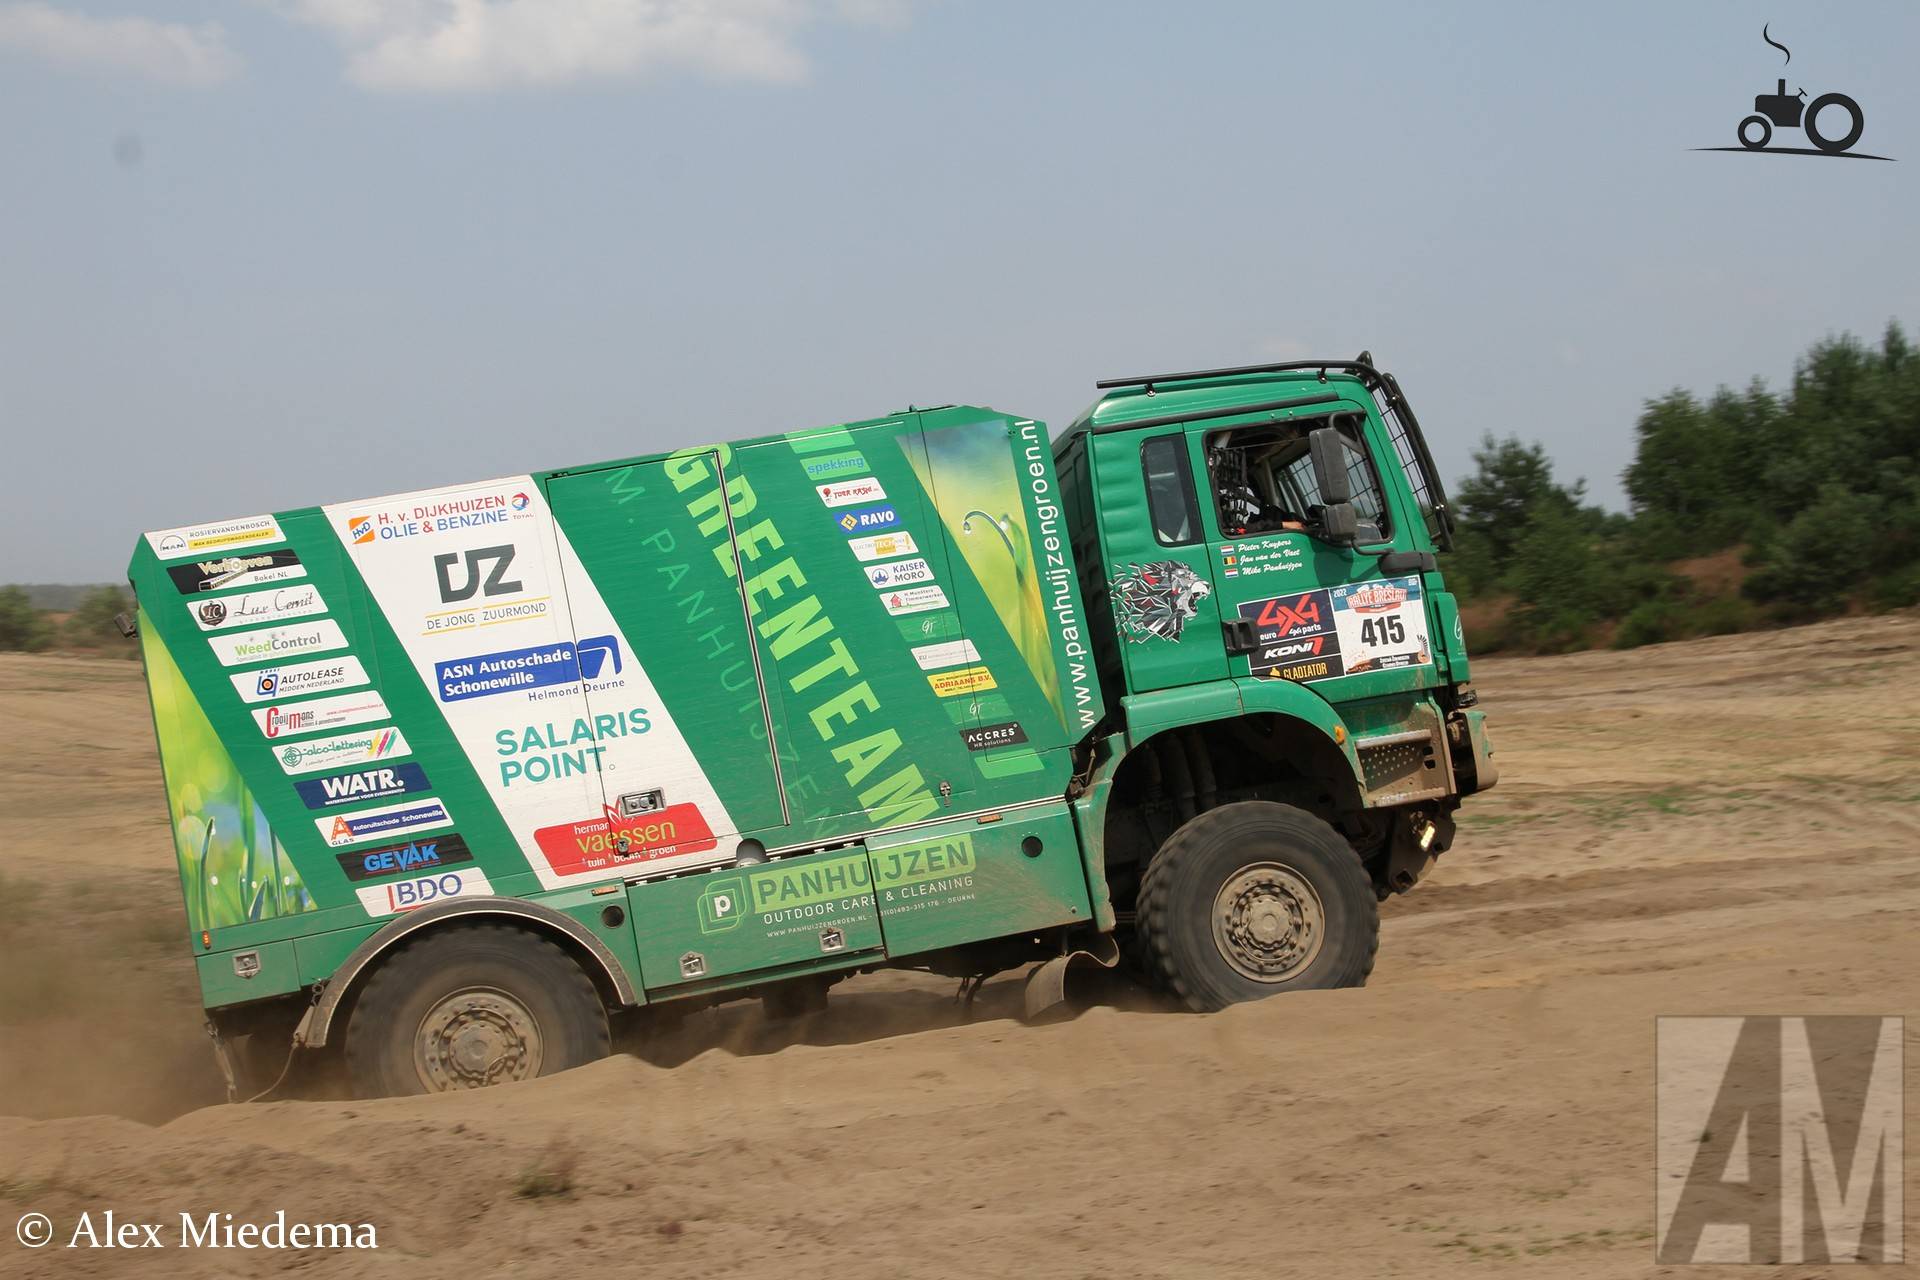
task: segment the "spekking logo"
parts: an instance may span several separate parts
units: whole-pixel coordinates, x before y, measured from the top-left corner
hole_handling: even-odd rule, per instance
[[[1891,157],[1849,152],[1862,135],[1865,123],[1863,111],[1855,100],[1844,93],[1828,92],[1807,103],[1804,87],[1789,96],[1785,77],[1780,77],[1774,93],[1755,95],[1753,113],[1741,119],[1735,132],[1740,146],[1700,147],[1696,151],[1747,152],[1853,158],[1892,161]],[[1813,147],[1770,146],[1775,128],[1803,130]],[[1791,62],[1791,50],[1770,36],[1769,24],[1763,25],[1763,41],[1785,54],[1784,65]],[[1838,123],[1842,125],[1839,132],[1824,132]]]

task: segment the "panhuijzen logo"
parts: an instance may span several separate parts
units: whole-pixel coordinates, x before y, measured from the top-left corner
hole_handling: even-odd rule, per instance
[[[1788,95],[1786,78],[1777,78],[1775,93],[1755,95],[1753,113],[1740,120],[1736,133],[1739,146],[1701,147],[1697,151],[1748,152],[1869,159],[1892,161],[1891,157],[1850,152],[1864,132],[1865,116],[1857,101],[1842,92],[1827,92],[1808,103],[1804,87]],[[1812,147],[1770,145],[1776,129],[1803,131]],[[1791,50],[1771,37],[1767,25],[1763,25],[1763,41],[1784,53],[1786,63],[1791,63]]]
[[[1659,1017],[1656,1032],[1656,1263],[1900,1263],[1903,1259],[1903,1021],[1900,1017],[1850,1016]]]

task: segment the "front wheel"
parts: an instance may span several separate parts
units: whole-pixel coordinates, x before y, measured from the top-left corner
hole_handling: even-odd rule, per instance
[[[345,1060],[357,1096],[378,1097],[458,1091],[548,1075],[608,1056],[610,1039],[607,1012],[590,979],[568,955],[546,939],[506,925],[479,925],[449,929],[404,945],[373,973],[355,1004],[347,1030]]]
[[[1772,124],[1764,117],[1756,114],[1748,116],[1741,121],[1737,129],[1738,140],[1745,149],[1764,149],[1772,137]]]
[[[1369,877],[1352,847],[1324,821],[1297,808],[1270,802],[1242,802],[1210,810],[1185,824],[1157,851],[1142,879],[1136,910],[1141,942],[1155,977],[1192,1010],[1205,1012],[1287,991],[1361,986],[1371,971],[1378,940],[1377,900]]]

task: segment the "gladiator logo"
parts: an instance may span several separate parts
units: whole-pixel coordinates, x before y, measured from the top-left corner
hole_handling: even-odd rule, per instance
[[[1199,602],[1211,595],[1211,585],[1183,563],[1169,561],[1130,565],[1109,583],[1116,618],[1132,642],[1142,642],[1152,637],[1178,642],[1187,623],[1197,615]]]

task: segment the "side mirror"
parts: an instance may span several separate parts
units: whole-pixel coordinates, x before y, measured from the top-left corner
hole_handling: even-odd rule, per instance
[[[1321,507],[1320,533],[1324,540],[1339,546],[1352,546],[1358,541],[1358,517],[1350,500],[1337,503],[1326,504]]]
[[[1347,461],[1347,448],[1337,427],[1327,426],[1312,430],[1308,435],[1310,461],[1323,504],[1329,508],[1350,503],[1352,496]]]

